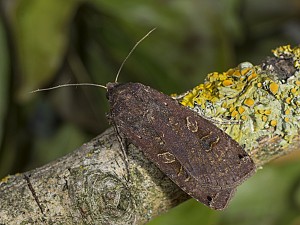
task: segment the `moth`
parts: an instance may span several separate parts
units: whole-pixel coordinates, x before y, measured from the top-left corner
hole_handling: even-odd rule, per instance
[[[151,161],[175,183],[183,190],[191,196],[211,208],[220,210],[225,208],[235,191],[237,186],[254,173],[255,169],[255,165],[250,157],[238,143],[211,122],[205,119],[193,111],[181,105],[175,100],[168,96],[154,89],[139,83],[127,83],[123,84],[113,83],[108,83],[107,88],[107,94],[110,107],[110,115],[119,132],[133,144],[139,148],[145,155]]]
[[[118,84],[117,79],[122,67],[127,59],[138,44],[150,34],[153,30],[146,34],[132,49],[121,65],[116,77],[115,82],[109,83],[105,86],[96,84],[70,84],[62,85],[51,88],[37,90],[37,91],[48,90],[67,86],[90,85],[107,88],[107,96],[110,107],[110,118],[116,127],[117,131],[131,143],[140,149],[145,155],[152,162],[176,184],[189,195],[213,209],[222,210],[227,206],[236,189],[236,187],[255,172],[255,165],[250,157],[238,143],[211,122],[205,119],[193,111],[181,105],[174,99],[152,88],[139,83],[130,83]]]

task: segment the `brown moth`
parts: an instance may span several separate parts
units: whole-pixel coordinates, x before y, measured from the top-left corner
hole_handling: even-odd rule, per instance
[[[170,179],[191,196],[211,208],[220,210],[226,207],[234,192],[237,186],[254,173],[255,169],[255,165],[250,157],[239,144],[224,132],[209,121],[203,118],[195,112],[181,105],[175,100],[168,96],[156,90],[138,83],[126,83],[124,84],[112,83],[107,84],[107,94],[110,106],[110,116],[121,134],[144,153],[147,158],[157,165],[159,169],[167,175]]]
[[[176,184],[184,191],[197,200],[214,209],[222,210],[227,206],[238,185],[255,172],[255,165],[250,157],[238,143],[211,122],[205,119],[193,111],[181,105],[175,100],[168,96],[154,89],[139,83],[129,83],[121,84],[117,83],[117,79],[124,64],[139,43],[145,39],[154,29],[152,29],[139,41],[135,45],[129,53],[121,65],[118,72],[114,83],[109,83],[105,86],[97,84],[84,83],[76,84],[65,84],[50,88],[40,89],[32,92],[50,90],[70,86],[93,86],[107,88],[107,95],[110,106],[110,118],[123,138],[127,139],[144,153],[147,158],[151,161]]]

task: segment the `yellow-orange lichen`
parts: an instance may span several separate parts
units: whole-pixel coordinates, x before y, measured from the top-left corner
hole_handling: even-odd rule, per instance
[[[279,85],[277,83],[273,82],[270,84],[270,90],[274,95],[277,94],[279,87]]]
[[[236,67],[221,73],[215,72],[208,74],[204,84],[199,85],[178,99],[182,105],[186,106],[204,116],[215,118],[222,121],[226,120],[226,123],[214,123],[219,127],[225,130],[230,136],[249,149],[255,147],[257,138],[264,136],[281,135],[283,139],[280,145],[282,146],[291,141],[294,136],[298,134],[300,127],[300,88],[300,47],[293,48],[288,45],[279,47],[273,51],[276,58],[293,60],[295,70],[291,69],[290,71],[296,71],[292,74],[279,74],[281,70],[275,70],[267,67],[255,66],[248,62],[244,62]]]
[[[271,120],[270,125],[274,127],[277,125],[277,121],[275,120]]]
[[[251,98],[247,98],[246,100],[245,98],[244,104],[250,107],[254,105],[254,100]]]

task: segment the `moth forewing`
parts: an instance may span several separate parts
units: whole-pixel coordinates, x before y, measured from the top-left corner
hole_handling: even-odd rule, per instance
[[[129,141],[139,148],[153,162],[180,187],[186,192],[193,197],[212,208],[217,209],[222,209],[226,207],[237,186],[241,183],[255,171],[255,166],[252,160],[239,144],[212,123],[206,120],[194,112],[180,105],[177,101],[166,95],[156,90],[138,83],[128,83],[124,84],[107,84],[108,96],[111,109],[111,117],[117,127]]]

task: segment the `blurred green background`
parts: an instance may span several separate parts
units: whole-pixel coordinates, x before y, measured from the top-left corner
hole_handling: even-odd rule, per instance
[[[167,94],[184,92],[203,81],[206,74],[213,71],[225,71],[243,61],[248,61],[258,65],[277,46],[285,44],[300,44],[300,0],[294,0],[180,0],[155,0],[151,1],[121,0],[0,0],[0,177],[35,168],[66,154],[102,132],[109,126],[105,116],[108,108],[104,90],[92,87],[66,88],[53,91],[30,94],[35,89],[68,83],[90,82],[104,84],[113,80],[120,65],[134,44],[153,27],[157,27],[156,31],[141,44],[127,62],[120,76],[120,82],[140,82],[151,86]],[[191,199],[151,222],[151,225],[249,224],[264,225],[286,224],[295,225],[300,224],[300,157],[296,154],[268,165],[240,187],[229,208],[222,212],[213,211]]]

